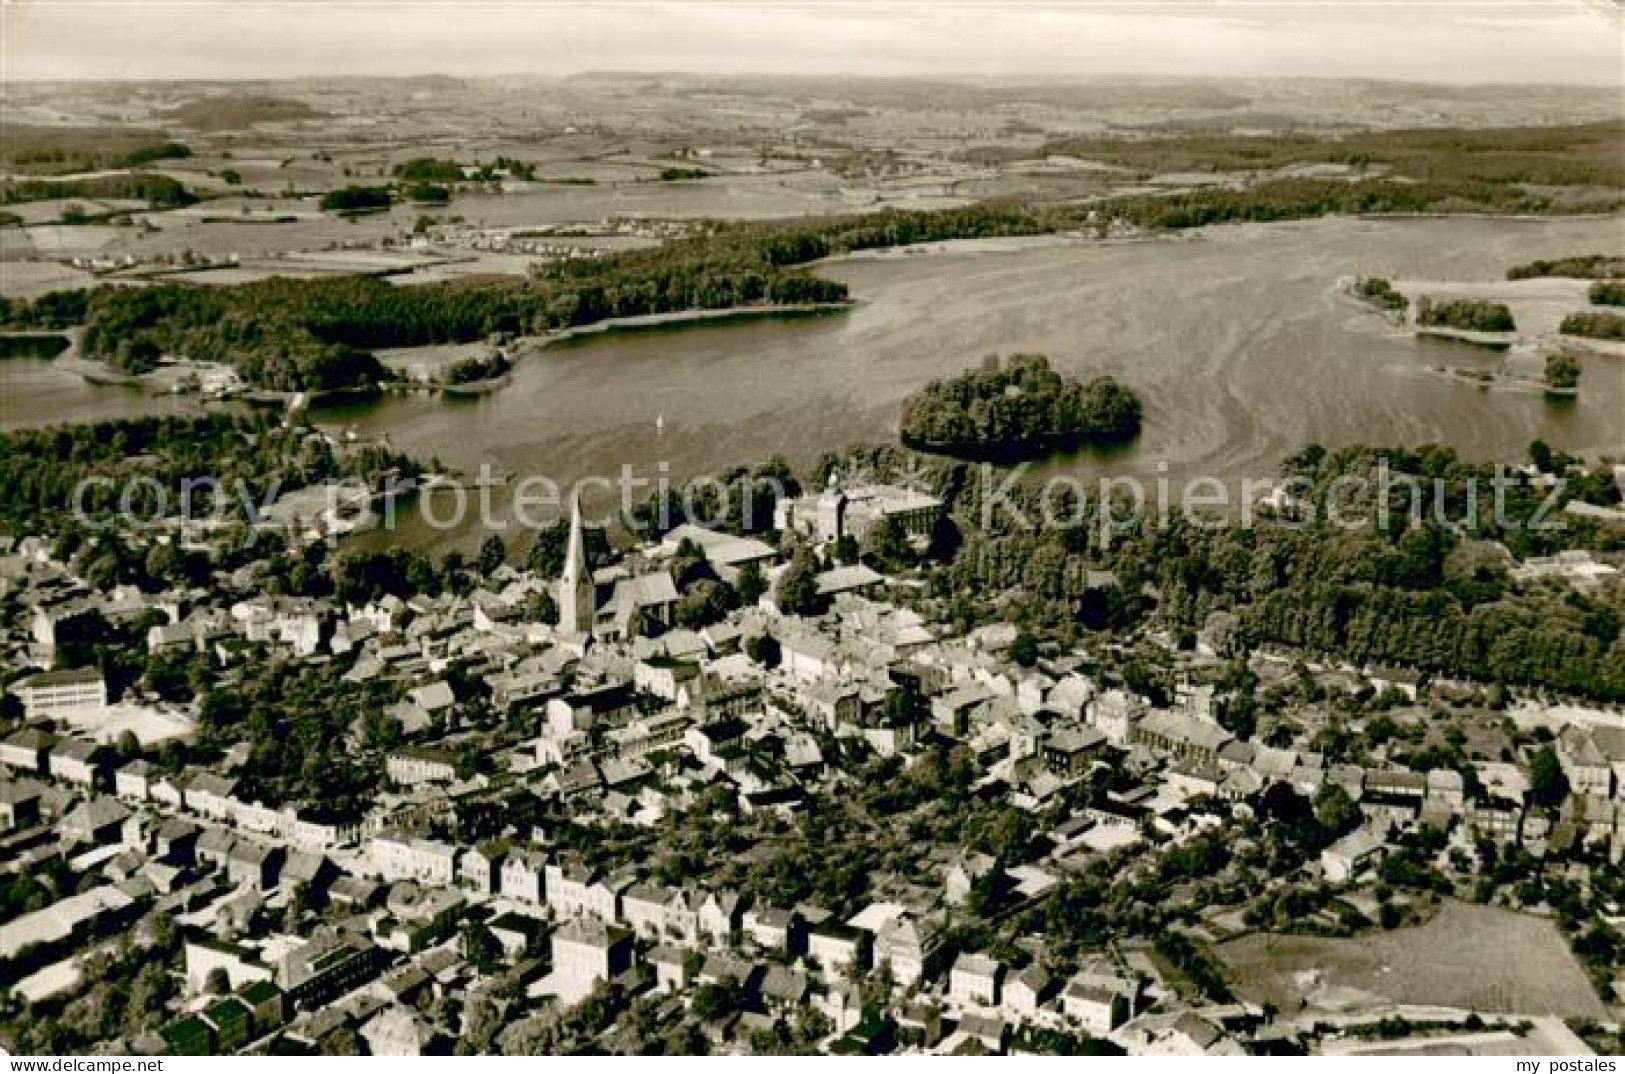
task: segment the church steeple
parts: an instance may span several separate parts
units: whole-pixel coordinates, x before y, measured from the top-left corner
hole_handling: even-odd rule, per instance
[[[591,568],[586,557],[581,514],[579,490],[572,490],[571,505],[571,518],[564,565],[558,589],[558,628],[564,632],[590,635],[593,631],[596,609],[596,594]]]

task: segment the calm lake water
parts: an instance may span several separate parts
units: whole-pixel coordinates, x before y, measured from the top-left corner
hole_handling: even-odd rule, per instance
[[[663,462],[674,479],[780,454],[801,463],[849,443],[892,439],[903,399],[929,379],[962,370],[990,352],[1043,351],[1065,372],[1110,373],[1138,393],[1147,407],[1144,432],[1127,448],[1051,461],[1045,468],[1096,476],[1271,478],[1283,458],[1307,443],[1448,444],[1472,458],[1518,458],[1534,437],[1570,451],[1625,450],[1625,359],[1590,359],[1578,401],[1553,403],[1536,393],[1489,391],[1429,373],[1433,364],[1478,364],[1483,353],[1412,340],[1336,293],[1337,277],[1368,273],[1399,279],[1500,280],[1509,264],[1619,246],[1617,223],[1466,220],[1330,220],[1218,228],[1171,240],[1114,246],[1070,245],[909,255],[831,263],[818,271],[847,282],[861,304],[836,316],[692,326],[588,337],[528,354],[505,390],[474,400],[398,397],[319,409],[313,416],[323,426],[390,438],[395,447],[472,471],[484,463],[519,476],[540,473],[565,484],[584,475],[657,474]],[[91,386],[40,361],[5,362],[1,423],[10,426],[176,407],[125,389]]]

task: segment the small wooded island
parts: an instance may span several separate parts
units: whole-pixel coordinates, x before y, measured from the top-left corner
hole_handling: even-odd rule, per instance
[[[1118,442],[1133,437],[1140,429],[1141,404],[1134,394],[1106,375],[1083,381],[1054,372],[1045,355],[1019,354],[1003,358],[988,355],[980,368],[949,379],[933,381],[905,402],[900,437],[910,448],[971,458],[1008,459],[1030,458],[1081,444]]]
[[[1435,302],[1425,297],[1418,302],[1416,318],[1418,325],[1466,331],[1485,332],[1510,332],[1516,330],[1516,323],[1510,310],[1504,303],[1479,299],[1457,299]]]

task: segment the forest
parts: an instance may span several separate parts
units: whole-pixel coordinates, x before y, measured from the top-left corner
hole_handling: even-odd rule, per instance
[[[1126,138],[1096,134],[1048,141],[1033,154],[1038,160],[1056,154],[1110,163],[1135,170],[1139,175],[1185,171],[1256,171],[1318,161],[1365,167],[1378,163],[1419,184],[1443,186],[1466,183],[1485,186],[1556,185],[1625,187],[1625,162],[1618,156],[1625,120],[1585,124],[1491,129],[1405,129],[1329,135],[1278,132],[1267,138],[1230,133],[1176,133],[1164,137]]]
[[[77,198],[131,200],[146,201],[150,207],[157,209],[177,208],[192,204],[196,199],[181,183],[166,176],[139,172],[127,174],[89,177],[80,179],[26,179],[10,181],[0,186],[0,203],[13,204],[36,201]]]
[[[1109,377],[1097,377],[1085,382],[1055,372],[1044,355],[1017,355],[1003,359],[990,355],[980,368],[952,378],[933,381],[906,401],[900,431],[903,442],[911,447],[965,457],[1009,459],[1034,456],[1078,444],[1117,441],[1133,436],[1139,430],[1141,407],[1136,397]]]

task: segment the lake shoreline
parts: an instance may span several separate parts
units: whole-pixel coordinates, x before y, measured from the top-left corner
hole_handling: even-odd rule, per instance
[[[713,309],[687,310],[614,318],[537,335],[520,337],[514,342],[520,346],[532,346],[538,349],[557,344],[600,335],[677,327],[690,324],[710,324],[763,319],[826,316],[850,311],[858,304],[856,299],[839,302],[738,306]]]
[[[1132,443],[1045,458],[1027,470],[1036,477],[1133,478],[1144,483],[1276,478],[1280,461],[1309,442],[1334,450],[1358,443],[1445,444],[1474,460],[1519,457],[1534,438],[1573,454],[1604,452],[1618,442],[1617,411],[1625,392],[1608,359],[1594,360],[1578,399],[1546,402],[1535,383],[1478,391],[1475,383],[1430,370],[1440,362],[1470,367],[1489,352],[1443,341],[1424,343],[1334,286],[1338,278],[1361,273],[1424,281],[1468,280],[1502,289],[1505,267],[1592,247],[1596,226],[1581,222],[1412,221],[1403,226],[1346,219],[1204,228],[1201,241],[1098,245],[1069,242],[1010,256],[927,256],[818,267],[818,274],[847,284],[856,299],[841,316],[798,320],[758,306],[733,326],[657,331],[569,331],[572,342],[535,361],[515,361],[511,385],[469,401],[401,391],[349,405],[320,404],[305,415],[317,427],[364,442],[387,437],[397,449],[473,474],[484,461],[517,475],[544,475],[560,483],[624,472],[677,482],[779,454],[796,466],[814,466],[822,452],[853,443],[894,442],[903,400],[929,381],[1014,349],[1050,354],[1063,372],[1113,374],[1146,403],[1142,432]],[[11,362],[5,426],[86,419],[197,405],[90,386],[39,361]],[[444,549],[476,538],[422,526],[404,538],[415,547]],[[730,311],[706,311],[674,320],[719,322]],[[1539,376],[1534,356],[1517,355],[1519,373]],[[1542,295],[1556,317],[1568,299]]]

